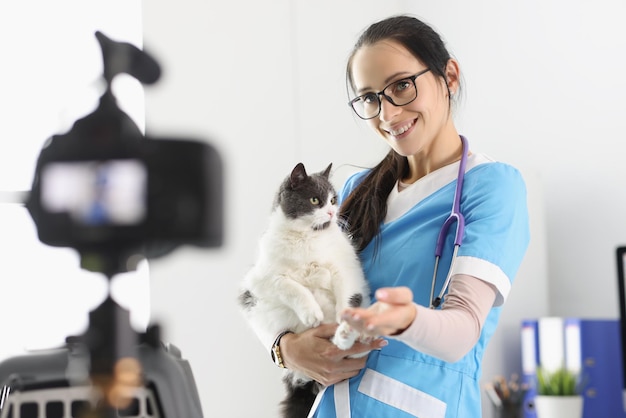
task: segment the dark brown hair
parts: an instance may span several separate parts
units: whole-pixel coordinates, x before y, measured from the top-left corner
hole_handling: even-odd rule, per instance
[[[387,210],[386,201],[396,181],[408,175],[408,162],[406,158],[398,154],[392,149],[379,164],[375,166],[345,200],[342,205],[340,215],[345,222],[348,230],[359,250],[363,250],[377,235]],[[361,48],[383,40],[393,40],[401,44],[437,76],[446,79],[446,67],[451,57],[441,37],[430,26],[414,17],[401,15],[391,17],[373,24],[363,32],[357,41],[349,58],[346,71],[346,81],[349,91],[355,90],[352,74],[353,55]]]

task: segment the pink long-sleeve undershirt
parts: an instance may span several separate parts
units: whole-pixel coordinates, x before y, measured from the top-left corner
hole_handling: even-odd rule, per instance
[[[417,314],[412,324],[400,334],[391,337],[403,342],[416,350],[448,362],[454,362],[459,360],[475,345],[478,340],[485,320],[496,299],[497,291],[493,285],[471,276],[465,275],[454,275],[450,281],[448,293],[445,297],[440,310],[436,310],[416,304]]]

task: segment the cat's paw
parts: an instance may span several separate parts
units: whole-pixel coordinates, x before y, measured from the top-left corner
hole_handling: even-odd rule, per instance
[[[324,316],[323,312],[319,306],[313,306],[309,309],[301,309],[298,315],[300,320],[306,327],[311,328],[315,327],[321,324],[323,320]]]
[[[355,340],[359,337],[359,332],[351,327],[346,321],[341,322],[334,335],[332,341],[336,346],[342,350],[346,350],[350,348],[354,345]]]

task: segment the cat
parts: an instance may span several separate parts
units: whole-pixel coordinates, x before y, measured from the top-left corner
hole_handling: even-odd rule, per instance
[[[287,330],[298,333],[322,323],[340,323],[337,331],[331,341],[342,350],[350,348],[356,340],[367,342],[372,338],[360,334],[339,318],[346,307],[368,307],[370,302],[370,292],[356,250],[347,234],[341,227],[337,217],[338,212],[337,195],[329,179],[332,163],[322,172],[308,175],[303,164],[299,162],[281,184],[274,200],[268,227],[260,239],[258,260],[244,277],[238,301],[251,326],[261,335],[264,330]],[[286,369],[283,379],[286,386],[287,397],[281,402],[283,418],[302,418],[307,416],[321,385],[301,373]]]

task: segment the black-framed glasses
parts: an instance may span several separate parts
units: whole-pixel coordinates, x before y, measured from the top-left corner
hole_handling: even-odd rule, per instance
[[[417,88],[415,82],[416,78],[431,70],[426,69],[412,76],[395,81],[391,83],[378,93],[370,92],[352,99],[349,104],[357,115],[359,117],[364,120],[375,118],[380,114],[381,108],[381,96],[385,97],[388,102],[395,106],[403,106],[409,104],[417,98]]]

